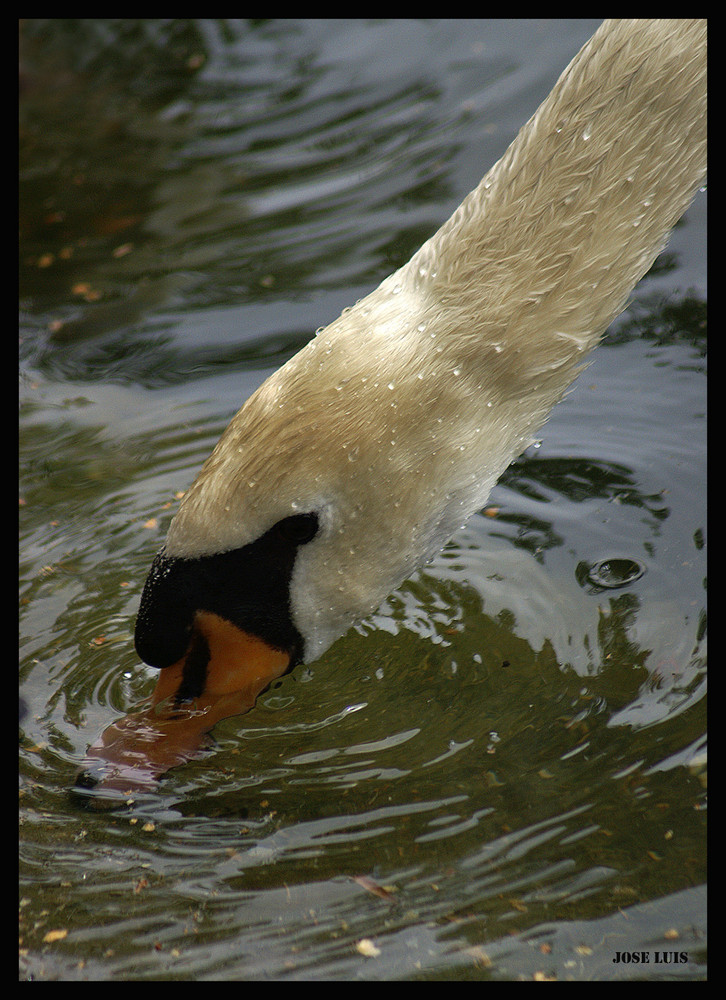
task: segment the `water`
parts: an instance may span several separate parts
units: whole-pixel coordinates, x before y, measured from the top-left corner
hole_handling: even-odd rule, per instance
[[[155,676],[134,657],[132,633],[141,587],[178,501],[234,411],[262,380],[319,329],[411,256],[499,156],[597,23],[590,21],[126,21],[26,20],[21,27],[20,192],[20,690],[24,708],[20,745],[20,976],[27,979],[514,979],[701,978],[705,977],[705,194],[700,195],[632,303],[532,448],[504,476],[484,513],[462,528],[437,558],[324,656],[274,685],[248,716],[220,724],[207,756],[172,773],[158,790],[117,813],[80,810],[67,795],[79,761],[99,730],[151,692]],[[685,962],[615,965],[616,950],[686,953]],[[643,570],[615,586],[593,586],[589,570],[631,562]]]

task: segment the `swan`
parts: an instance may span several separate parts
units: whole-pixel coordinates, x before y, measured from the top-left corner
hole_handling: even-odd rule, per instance
[[[526,448],[655,258],[701,184],[706,173],[706,22],[694,20],[606,20],[563,72],[551,93],[474,191],[409,261],[317,335],[253,394],[232,420],[178,508],[143,589],[134,635],[139,658],[161,671],[150,706],[111,725],[89,751],[78,785],[113,789],[149,787],[169,768],[196,755],[201,738],[219,719],[246,711],[270,682],[303,661],[313,661],[435,553],[470,515],[481,508],[504,469]]]

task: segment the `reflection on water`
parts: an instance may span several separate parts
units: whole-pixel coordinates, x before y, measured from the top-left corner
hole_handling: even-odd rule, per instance
[[[274,684],[249,715],[217,726],[212,749],[115,813],[93,813],[71,805],[67,792],[87,746],[104,726],[151,694],[155,674],[135,658],[131,634],[143,580],[183,491],[243,398],[321,326],[406,260],[497,158],[593,27],[592,22],[34,20],[21,25],[21,439],[20,678],[26,714],[21,721],[21,975],[40,979],[453,978],[612,977],[612,939],[631,949],[686,951],[689,961],[666,975],[693,979],[704,975],[705,615],[704,471],[705,369],[704,199],[698,199],[628,313],[528,453],[508,470],[485,512],[460,531],[439,556],[324,657]],[[609,558],[630,559],[644,571],[616,589],[584,586],[577,569]]]

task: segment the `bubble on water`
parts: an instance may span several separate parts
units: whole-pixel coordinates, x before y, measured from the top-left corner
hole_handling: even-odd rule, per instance
[[[603,590],[620,589],[633,583],[642,577],[645,572],[645,566],[637,560],[627,557],[608,557],[591,563],[582,562],[577,566],[576,574],[579,584],[587,589]]]

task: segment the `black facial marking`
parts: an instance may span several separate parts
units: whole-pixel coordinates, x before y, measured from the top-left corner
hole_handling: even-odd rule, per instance
[[[313,513],[293,515],[280,521],[275,525],[274,530],[285,540],[296,545],[306,544],[313,539],[319,527],[317,515]]]
[[[163,549],[155,558],[145,585],[136,622],[135,641],[138,654],[146,663],[161,668],[171,665],[185,656],[191,640],[194,618],[197,611],[213,612],[274,647],[289,652],[292,667],[302,656],[303,640],[293,623],[290,610],[290,583],[298,548],[312,540],[318,530],[319,522],[316,513],[304,513],[290,516],[278,522],[257,540],[239,549],[193,559],[167,556]],[[184,679],[176,700],[197,697],[203,688],[209,654],[195,642],[184,668]]]
[[[201,696],[205,688],[210,654],[209,646],[206,637],[197,631],[193,636],[191,647],[185,659],[182,676],[182,681],[175,695],[175,704],[181,704]]]

